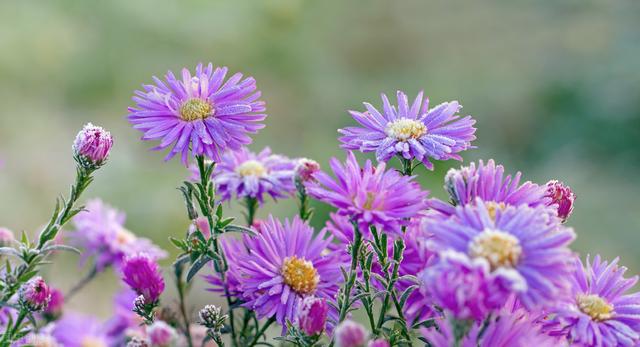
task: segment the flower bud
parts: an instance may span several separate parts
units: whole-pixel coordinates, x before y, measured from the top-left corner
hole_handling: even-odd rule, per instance
[[[178,335],[175,329],[166,323],[162,321],[156,321],[151,325],[147,327],[147,335],[152,346],[172,346],[178,339]]]
[[[377,339],[369,342],[368,347],[390,347],[390,343],[383,339]]]
[[[140,253],[126,258],[122,266],[123,280],[126,283],[139,295],[143,296],[146,304],[156,303],[164,289],[165,285],[159,266],[151,257],[144,253]]]
[[[207,305],[199,311],[200,324],[210,329],[215,333],[219,333],[223,326],[226,319],[227,319],[227,315],[223,314],[222,313],[220,308],[214,305]]]
[[[313,297],[306,297],[303,302],[300,310],[298,314],[298,326],[307,336],[312,336],[320,334],[324,331],[329,307],[325,299]]]
[[[345,320],[335,328],[334,336],[337,347],[363,347],[367,341],[367,332],[365,328],[360,324],[356,322],[350,320]]]
[[[196,231],[196,229],[200,231],[207,240],[210,236],[210,226],[207,218],[205,217],[199,217],[195,219],[194,219],[189,231],[192,233]]]
[[[127,342],[126,347],[150,347],[150,345],[148,341],[144,339],[137,337],[133,337]]]
[[[545,185],[547,186],[546,197],[550,198],[550,202],[549,205],[553,205],[557,206],[557,215],[563,222],[567,220],[573,211],[573,207],[576,197],[570,187],[565,185],[561,182],[556,180],[551,180]]]
[[[64,298],[63,294],[59,289],[51,288],[51,295],[50,300],[47,306],[44,310],[44,314],[50,319],[56,319],[61,316],[63,308],[64,302]]]
[[[313,175],[320,170],[320,165],[315,161],[310,159],[304,158],[300,158],[297,163],[295,169],[295,177],[297,181],[305,182],[315,180]]]
[[[39,311],[46,308],[51,298],[51,293],[49,287],[42,278],[43,277],[38,276],[31,279],[20,288],[19,295],[19,303],[25,308],[30,311]]]
[[[74,155],[79,164],[86,168],[96,168],[103,164],[108,156],[113,144],[113,140],[110,133],[101,127],[88,123],[83,128],[77,135],[72,147],[74,152]]]
[[[12,245],[12,244],[15,240],[13,233],[10,229],[2,227],[0,227],[0,247],[7,247]]]

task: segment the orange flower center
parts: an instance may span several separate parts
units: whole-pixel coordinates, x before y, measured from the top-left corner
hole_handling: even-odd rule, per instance
[[[282,266],[282,274],[285,283],[296,292],[303,295],[313,293],[316,289],[320,279],[317,271],[311,262],[307,261],[303,258],[299,258],[295,256],[286,257]]]

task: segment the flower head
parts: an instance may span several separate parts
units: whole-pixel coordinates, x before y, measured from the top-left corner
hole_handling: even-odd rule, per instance
[[[49,302],[47,306],[44,310],[44,314],[50,318],[48,319],[55,319],[61,316],[64,304],[64,296],[62,292],[58,289],[54,288],[50,288],[50,298]]]
[[[243,241],[224,235],[222,235],[219,242],[227,261],[228,270],[225,275],[224,282],[218,273],[203,276],[208,283],[213,286],[207,290],[214,292],[221,293],[225,293],[225,287],[229,294],[233,296],[242,296],[241,284],[243,281],[239,270],[241,262],[248,254],[248,251]]]
[[[39,311],[46,308],[51,298],[51,291],[45,281],[39,275],[29,280],[27,283],[23,284],[19,291],[19,300],[21,305],[30,311]]]
[[[295,191],[294,178],[295,162],[281,155],[272,154],[268,147],[257,154],[249,151],[245,146],[235,151],[226,152],[214,170],[213,179],[222,200],[229,200],[235,195],[237,199],[248,198],[254,198],[263,203],[263,194],[268,194],[274,199],[283,197]]]
[[[325,328],[329,307],[326,300],[327,299],[310,296],[305,298],[299,310],[297,318],[298,326],[306,335],[311,336],[321,334]]]
[[[308,182],[307,187],[309,195],[338,208],[338,213],[349,217],[357,222],[362,232],[367,232],[369,225],[377,225],[386,231],[393,232],[400,234],[402,225],[406,225],[406,219],[413,217],[425,207],[425,199],[428,193],[421,190],[419,185],[411,177],[403,176],[394,170],[385,171],[386,165],[382,162],[375,168],[369,160],[364,167],[360,167],[353,153],[349,152],[344,166],[334,158],[329,162],[337,179],[333,179],[324,172],[318,172],[315,176],[318,182]]]
[[[287,320],[294,321],[304,299],[308,296],[314,296],[320,298],[333,299],[337,292],[341,278],[340,268],[342,264],[337,254],[325,254],[324,251],[331,242],[331,238],[324,239],[324,231],[314,237],[314,231],[310,226],[297,217],[290,222],[287,220],[283,223],[270,216],[262,225],[258,236],[245,238],[245,245],[249,253],[239,259],[237,271],[241,282],[240,288],[246,301],[245,306],[254,310],[259,318],[275,316],[278,323],[284,325]]]
[[[465,254],[472,259],[483,259],[488,265],[492,274],[506,276],[514,280],[519,277],[524,286],[518,286],[517,296],[527,308],[551,303],[566,295],[568,287],[568,277],[573,265],[570,261],[572,254],[567,246],[572,242],[575,236],[572,229],[562,226],[557,218],[545,212],[545,205],[533,208],[526,205],[510,206],[493,211],[488,204],[478,199],[475,203],[456,207],[454,216],[443,221],[436,221],[429,224],[429,229],[434,235],[433,242],[436,249],[451,249]]]
[[[627,293],[638,281],[638,277],[624,278],[626,268],[618,265],[617,257],[611,262],[603,261],[598,254],[591,262],[587,257],[586,265],[577,257],[575,261],[576,268],[573,274],[571,291],[572,299],[567,305],[563,305],[551,312],[553,318],[545,324],[550,334],[556,336],[563,336],[580,346],[636,346],[640,341],[640,292]]]
[[[8,228],[0,227],[0,247],[4,247],[11,246],[15,240],[13,232],[9,229]]]
[[[98,271],[112,265],[119,267],[126,256],[143,252],[155,259],[165,258],[166,253],[155,245],[148,239],[139,237],[124,228],[125,214],[104,203],[97,198],[87,203],[84,211],[75,216],[73,220],[76,230],[72,235],[75,244],[84,249],[82,262],[86,261],[88,257],[93,257]]]
[[[160,346],[158,347],[167,346],[173,346],[179,340],[179,336],[176,330],[172,327],[163,321],[158,320],[153,323],[146,328],[147,335],[150,342],[152,346]]]
[[[161,150],[172,147],[165,159],[168,160],[177,154],[181,156],[182,161],[186,166],[190,150],[193,156],[204,155],[219,162],[221,153],[227,149],[238,150],[243,145],[251,143],[251,139],[248,135],[253,134],[263,127],[259,122],[265,119],[265,103],[259,100],[261,93],[256,90],[255,80],[251,77],[243,79],[240,73],[235,74],[225,81],[228,68],[198,64],[194,75],[186,68],[182,70],[181,81],[170,70],[166,75],[164,81],[154,77],[155,85],[143,85],[143,90],[135,92],[133,99],[137,106],[129,108],[129,120],[135,129],[143,133],[142,140],[160,140],[159,145],[153,149]]]
[[[125,258],[122,268],[123,277],[123,281],[131,287],[138,294],[143,296],[146,304],[152,303],[157,301],[164,289],[165,284],[159,267],[155,260],[144,253],[139,253]]]
[[[337,347],[364,347],[368,339],[368,333],[364,327],[360,324],[351,320],[345,320],[336,327],[334,334],[335,343]]]
[[[101,166],[107,158],[113,145],[113,140],[111,134],[101,127],[88,123],[83,128],[77,135],[72,147],[74,152],[74,155],[79,164],[88,168],[93,168]]]
[[[546,185],[546,196],[551,200],[550,204],[554,205],[557,209],[557,213],[558,217],[565,221],[567,220],[573,211],[574,202],[576,197],[570,187],[559,181],[555,180],[550,180]]]
[[[107,347],[112,345],[111,341],[104,331],[104,326],[94,317],[82,315],[74,313],[66,313],[63,317],[54,324],[52,334],[61,345],[67,347]]]
[[[386,95],[382,94],[383,112],[379,111],[369,103],[364,103],[366,111],[362,112],[350,111],[351,116],[363,127],[347,127],[338,131],[343,135],[340,139],[343,148],[365,152],[376,152],[377,160],[386,162],[391,159],[395,154],[407,159],[418,159],[429,169],[434,169],[430,159],[440,160],[461,159],[459,152],[471,148],[471,143],[475,138],[474,120],[469,116],[461,118],[457,114],[461,108],[457,101],[447,102],[430,109],[428,99],[423,100],[423,92],[419,93],[414,102],[410,105],[407,97],[403,92],[397,91],[397,108],[391,105]]]

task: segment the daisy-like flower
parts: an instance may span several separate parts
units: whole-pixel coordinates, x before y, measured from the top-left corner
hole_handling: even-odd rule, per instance
[[[149,304],[157,302],[165,287],[165,285],[159,265],[150,257],[146,253],[141,253],[125,258],[122,268],[123,280],[127,285],[139,295],[144,297],[145,304]]]
[[[576,257],[576,270],[572,277],[572,301],[568,304],[551,313],[553,318],[545,324],[550,335],[565,336],[577,346],[592,346],[596,347],[615,346],[637,346],[640,342],[640,292],[627,293],[638,281],[638,277],[624,278],[626,268],[618,265],[617,257],[611,262],[603,261],[598,254],[592,262],[587,258],[586,266]]]
[[[261,226],[261,231],[257,236],[244,239],[249,253],[240,259],[238,271],[241,279],[241,289],[246,300],[244,306],[255,311],[258,318],[273,317],[284,327],[287,320],[294,322],[304,299],[309,296],[333,300],[338,290],[342,278],[340,268],[343,264],[335,254],[324,252],[331,241],[330,237],[325,239],[325,233],[321,231],[315,238],[313,229],[296,216],[291,223],[287,220],[283,223],[270,216]]]
[[[240,73],[235,74],[225,81],[227,67],[215,67],[210,63],[206,67],[200,64],[196,67],[195,76],[186,68],[182,70],[182,78],[178,79],[171,71],[166,74],[164,81],[154,76],[154,85],[143,84],[143,90],[135,91],[134,101],[137,106],[128,108],[129,114],[128,118],[133,127],[143,133],[142,140],[160,140],[159,145],[153,149],[161,150],[172,147],[164,160],[168,160],[177,154],[181,156],[182,161],[186,166],[190,150],[193,156],[205,156],[219,162],[221,153],[226,149],[237,150],[243,145],[251,143],[249,135],[255,133],[265,125],[258,123],[266,118],[264,102],[259,100],[261,93],[256,90],[255,80],[251,77],[243,79]]]
[[[419,93],[414,102],[410,106],[407,96],[403,92],[397,91],[397,108],[390,103],[386,95],[382,94],[383,112],[379,111],[369,103],[364,103],[366,111],[362,112],[350,111],[351,116],[362,126],[340,129],[342,148],[367,152],[376,152],[377,160],[386,162],[396,155],[406,159],[416,159],[420,161],[429,169],[434,169],[430,159],[441,160],[447,160],[451,159],[462,160],[458,153],[467,149],[472,148],[471,143],[475,138],[475,121],[469,115],[462,118],[457,115],[461,107],[457,101],[445,102],[429,110],[429,99],[423,100],[423,92]]]
[[[550,204],[551,200],[546,195],[546,187],[527,181],[521,184],[521,173],[519,172],[512,176],[509,174],[505,175],[505,170],[502,165],[498,165],[491,159],[485,164],[481,159],[478,164],[472,163],[468,166],[464,166],[458,169],[450,169],[445,177],[445,189],[449,194],[453,205],[463,205],[474,203],[478,197],[492,210],[501,209],[509,205],[513,206],[526,205],[533,207]],[[436,199],[431,199],[429,203],[434,209],[447,215],[454,213],[454,209],[451,205]]]
[[[245,146],[238,150],[226,152],[214,170],[213,177],[218,193],[222,200],[229,200],[234,196],[239,199],[246,198],[256,198],[261,204],[264,200],[264,195],[268,194],[274,199],[281,198],[295,191],[294,177],[295,171],[295,162],[284,156],[271,153],[271,149],[267,147],[257,154],[249,151]]]
[[[435,248],[442,250],[451,249],[467,255],[472,259],[481,258],[487,261],[492,273],[508,277],[525,284],[523,289],[516,293],[523,305],[529,309],[542,305],[554,303],[568,294],[568,278],[573,268],[572,254],[568,247],[575,237],[572,229],[563,226],[557,218],[545,212],[545,205],[534,208],[525,205],[509,206],[504,209],[493,210],[479,198],[475,203],[457,207],[453,216],[446,220],[429,223],[428,228],[434,234],[433,241]]]
[[[307,190],[309,195],[337,208],[339,214],[348,216],[357,222],[362,233],[367,233],[369,225],[377,225],[385,231],[401,234],[401,227],[407,224],[407,220],[420,212],[425,206],[425,200],[428,192],[422,191],[418,183],[413,181],[413,177],[403,176],[394,170],[386,171],[385,163],[380,163],[375,168],[368,159],[363,168],[359,165],[353,153],[348,151],[347,159],[344,165],[335,158],[331,158],[330,165],[336,177],[335,181],[326,172],[319,172],[315,174],[316,181],[307,182]]]
[[[242,279],[240,276],[239,267],[241,260],[248,255],[248,250],[243,241],[229,236],[230,235],[224,235],[219,238],[219,242],[227,261],[228,271],[226,272],[224,282],[217,271],[213,274],[203,276],[204,278],[212,287],[206,290],[217,293],[225,293],[225,286],[231,296],[240,296]],[[245,240],[249,236],[244,236]],[[211,266],[213,269],[213,264]]]
[[[130,255],[144,252],[155,259],[160,259],[166,257],[166,253],[147,239],[139,237],[123,227],[126,217],[124,213],[115,209],[98,199],[94,199],[87,203],[84,211],[75,216],[73,220],[75,231],[72,235],[73,243],[84,250],[81,261],[83,263],[93,256],[97,270],[101,271],[107,267],[113,265],[119,268],[124,257]]]
[[[107,347],[112,345],[112,341],[106,334],[103,324],[93,317],[73,313],[69,314],[65,314],[62,319],[55,322],[52,335],[62,346],[75,347],[83,347],[87,346],[96,347]]]

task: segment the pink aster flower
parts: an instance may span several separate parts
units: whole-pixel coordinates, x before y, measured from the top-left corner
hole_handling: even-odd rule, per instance
[[[75,232],[72,233],[73,243],[84,250],[81,261],[83,264],[89,258],[93,257],[98,271],[112,265],[119,267],[125,256],[144,252],[156,260],[166,257],[166,253],[155,245],[148,239],[139,237],[124,228],[125,214],[104,203],[97,198],[86,203],[85,210],[74,217]]]
[[[54,288],[50,288],[50,299],[48,304],[43,313],[50,319],[55,319],[61,316],[64,304],[64,296],[61,290]]]
[[[77,135],[73,144],[73,148],[74,154],[79,161],[94,166],[101,166],[107,158],[113,145],[112,135],[101,127],[88,123],[84,127]]]
[[[290,222],[287,220],[283,223],[271,216],[261,226],[261,230],[257,236],[245,238],[245,245],[249,253],[239,259],[237,271],[241,290],[246,302],[244,306],[255,311],[258,318],[275,317],[278,323],[284,326],[287,320],[294,322],[304,299],[309,296],[332,300],[336,294],[342,279],[340,267],[344,265],[336,254],[325,254],[325,250],[331,242],[331,238],[326,238],[322,231],[314,237],[314,229],[297,217]]]
[[[573,211],[574,203],[576,197],[570,187],[557,180],[550,180],[546,185],[546,196],[551,200],[550,203],[552,205],[557,209],[557,213],[558,217],[565,221],[569,218]]]
[[[474,120],[469,116],[461,118],[457,115],[461,108],[457,101],[445,102],[429,110],[429,99],[423,100],[423,92],[419,93],[414,102],[410,106],[407,96],[403,92],[397,91],[397,108],[390,103],[386,95],[382,94],[383,113],[368,103],[364,103],[366,112],[349,111],[351,115],[362,126],[340,129],[342,148],[367,152],[375,152],[378,160],[386,162],[396,155],[406,159],[418,159],[429,169],[434,169],[430,159],[441,160],[447,160],[451,159],[462,160],[458,153],[471,147],[471,141],[475,140]]]
[[[295,179],[301,182],[305,182],[315,180],[314,175],[320,171],[320,165],[316,161],[306,158],[300,158],[296,160],[295,173]]]
[[[22,286],[19,291],[19,302],[30,311],[39,311],[46,308],[51,298],[51,292],[45,281],[39,276],[38,276],[31,279]]]
[[[179,339],[179,336],[176,330],[165,322],[157,320],[152,324],[146,327],[147,336],[152,346],[174,346]]]
[[[204,155],[219,162],[221,153],[227,149],[238,150],[241,146],[251,143],[251,139],[248,135],[253,134],[263,127],[259,122],[265,119],[265,103],[259,100],[261,93],[256,90],[256,82],[251,76],[242,80],[242,74],[236,73],[224,82],[228,69],[199,64],[196,68],[194,76],[187,68],[182,70],[182,78],[178,79],[170,70],[163,80],[153,77],[155,85],[143,85],[143,91],[135,91],[134,101],[137,106],[129,108],[129,120],[135,129],[143,133],[142,140],[160,140],[159,145],[153,149],[161,150],[171,147],[165,159],[168,160],[179,153],[186,166],[190,150],[193,156]]]
[[[572,277],[572,301],[551,312],[552,319],[545,324],[550,335],[559,336],[564,336],[576,346],[637,346],[640,342],[640,292],[629,292],[638,281],[638,276],[624,278],[626,268],[618,265],[618,258],[610,262],[603,261],[598,254],[591,262],[588,257],[585,265],[578,257],[575,261],[576,269]]]
[[[327,319],[329,308],[326,299],[318,298],[310,296],[304,299],[297,316],[298,327],[307,335],[312,336],[320,334],[324,331]]]
[[[394,170],[386,171],[385,163],[380,163],[375,168],[369,160],[361,168],[352,152],[348,152],[347,159],[343,166],[335,157],[329,162],[336,177],[335,180],[322,171],[315,174],[316,182],[307,182],[308,195],[338,208],[338,213],[347,216],[356,221],[360,227],[361,232],[367,233],[369,225],[378,225],[385,231],[401,234],[401,226],[408,224],[406,220],[412,217],[425,208],[425,199],[428,193],[422,190],[412,177],[403,176]]]
[[[248,198],[255,198],[262,204],[265,194],[270,195],[273,199],[282,198],[295,191],[294,178],[295,162],[284,156],[271,153],[271,148],[267,147],[257,154],[249,151],[245,146],[235,151],[226,152],[215,168],[213,174],[213,181],[222,200],[229,200],[234,196],[239,199]]]
[[[337,347],[364,347],[368,339],[368,333],[364,327],[360,324],[354,321],[350,320],[345,320],[336,327],[334,334],[335,343]]]
[[[133,289],[138,294],[143,296],[147,304],[156,302],[164,290],[165,285],[160,268],[153,258],[143,253],[140,253],[135,255],[126,257],[122,266],[123,281]]]

